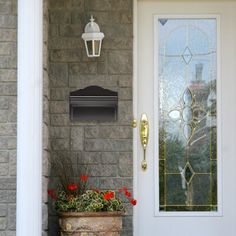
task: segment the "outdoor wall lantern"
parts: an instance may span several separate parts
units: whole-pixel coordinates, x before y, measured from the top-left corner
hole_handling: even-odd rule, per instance
[[[92,15],[90,21],[85,27],[85,31],[82,35],[83,41],[84,39],[87,55],[89,57],[98,57],[100,56],[102,41],[104,37],[104,35],[101,31],[100,33],[100,29],[97,23],[94,22],[94,19]]]

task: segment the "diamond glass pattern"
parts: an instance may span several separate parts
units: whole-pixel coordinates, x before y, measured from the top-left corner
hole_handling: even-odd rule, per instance
[[[217,211],[218,207],[217,192],[217,100],[217,66],[216,43],[217,45],[216,23],[216,19],[167,19],[162,18],[159,22],[158,27],[158,43],[159,47],[158,64],[158,92],[159,108],[158,121],[159,136],[158,140],[159,150],[159,211],[166,212],[186,211],[191,215],[191,211]]]
[[[194,172],[189,162],[188,162],[185,167],[183,171],[183,175],[188,185],[189,184],[190,184],[194,175]]]
[[[190,49],[188,48],[190,47],[186,47],[182,55],[182,57],[187,65],[188,64],[189,64],[193,56],[193,54],[192,54]]]

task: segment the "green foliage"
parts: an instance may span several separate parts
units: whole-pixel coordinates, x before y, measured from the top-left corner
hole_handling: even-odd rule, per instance
[[[59,212],[93,212],[110,211],[108,212],[117,211],[123,211],[125,210],[121,200],[120,199],[116,197],[115,192],[107,191],[102,191],[88,190],[83,194],[78,196],[68,195],[63,191],[60,191],[58,194],[57,199],[54,204],[55,204],[55,209]]]

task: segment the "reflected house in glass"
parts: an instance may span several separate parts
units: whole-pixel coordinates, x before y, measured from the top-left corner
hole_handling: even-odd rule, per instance
[[[216,23],[214,19],[169,19],[162,22],[160,18],[159,31],[159,74],[159,121],[159,187],[160,211],[217,211],[217,134],[216,119],[217,115],[216,106]]]

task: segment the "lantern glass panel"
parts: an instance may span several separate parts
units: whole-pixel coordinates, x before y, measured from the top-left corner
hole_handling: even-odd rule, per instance
[[[93,42],[91,39],[90,41],[86,41],[87,53],[89,55],[93,55],[93,46],[92,42]]]
[[[94,40],[94,50],[95,48],[94,53],[95,55],[99,56],[100,52],[100,40]]]

